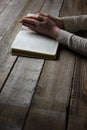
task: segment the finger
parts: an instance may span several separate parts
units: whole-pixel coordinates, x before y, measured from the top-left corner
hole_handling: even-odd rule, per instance
[[[46,13],[39,13],[40,17],[41,16],[47,17],[49,15]]]
[[[38,13],[36,14],[30,14],[26,16],[22,17],[25,18],[29,18],[36,19],[37,18],[39,14]]]
[[[40,21],[44,21],[44,17],[37,14],[38,15],[26,17],[24,18],[28,19],[34,19]]]
[[[21,24],[29,28],[29,24],[25,23]]]
[[[44,20],[45,15],[40,13],[36,13],[38,14],[33,14],[28,16],[24,16],[22,19],[21,18],[19,22],[22,23],[24,19],[33,19],[41,21],[45,21]],[[39,14],[40,14],[40,15],[39,16]],[[44,16],[44,17],[43,18],[43,16]]]
[[[33,31],[36,31],[36,26],[30,25],[32,24],[23,23],[23,25],[27,27]]]
[[[46,16],[52,20],[54,20],[54,17],[48,14],[48,16]]]
[[[29,28],[29,26],[34,26],[34,27],[36,26],[31,24],[25,23],[21,24]]]
[[[51,19],[53,21],[54,21],[54,17],[48,14],[42,13],[40,13],[40,16],[44,16],[43,17]]]
[[[44,21],[44,17],[39,15],[35,18],[40,21]]]
[[[54,21],[54,17],[48,14],[44,13],[40,13],[41,16],[47,17]]]
[[[37,32],[36,27],[31,25],[29,25],[29,29],[31,29],[33,31]]]
[[[25,16],[22,18],[29,18],[36,19],[37,15],[35,14],[36,15]]]
[[[19,22],[23,24],[24,23],[30,23],[29,20],[30,19],[32,18],[29,17],[24,17],[20,19]],[[33,23],[32,22],[32,24],[33,24]]]
[[[27,18],[23,18],[21,21],[21,23],[25,23],[34,25],[38,25],[38,21],[34,19]]]

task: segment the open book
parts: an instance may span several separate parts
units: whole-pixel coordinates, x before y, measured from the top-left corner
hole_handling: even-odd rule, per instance
[[[12,53],[18,55],[33,57],[39,58],[50,59],[56,59],[57,51],[58,47],[58,43],[57,41],[53,39],[39,34],[35,32],[29,30],[24,27],[25,28],[21,30],[17,35],[13,43],[12,42],[11,51]]]

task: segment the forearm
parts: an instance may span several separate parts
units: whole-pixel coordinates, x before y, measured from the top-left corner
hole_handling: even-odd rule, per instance
[[[75,16],[63,17],[64,25],[65,30],[71,32],[76,32],[82,30],[87,30],[87,15],[82,15],[78,16]]]
[[[59,42],[63,45],[68,46],[66,47],[70,48],[75,51],[86,56],[87,56],[87,39],[83,38],[80,37],[75,35],[72,33],[66,32],[68,31],[60,30],[58,33],[58,37],[57,38],[58,42]]]

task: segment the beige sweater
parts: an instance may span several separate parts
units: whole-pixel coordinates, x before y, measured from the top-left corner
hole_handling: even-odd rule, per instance
[[[74,16],[68,17],[64,17],[64,22],[65,30],[63,30],[61,29],[59,33],[58,31],[58,36],[57,38],[58,42],[59,42],[64,45],[81,54],[85,54],[83,55],[87,56],[87,39],[85,38],[80,37],[75,35],[74,32],[76,32],[80,30],[87,30],[87,15],[82,15],[78,16]]]

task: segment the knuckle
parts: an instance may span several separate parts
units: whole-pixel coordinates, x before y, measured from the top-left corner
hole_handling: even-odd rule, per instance
[[[46,22],[49,22],[49,18],[47,16],[45,19]]]

